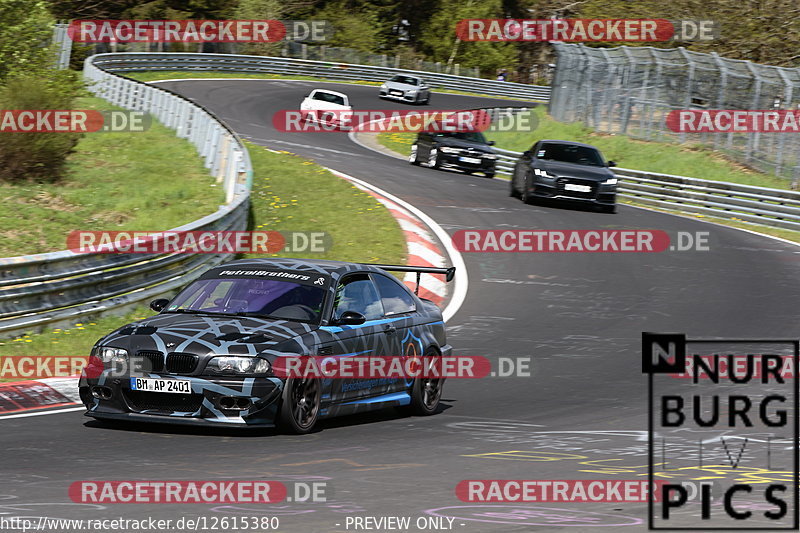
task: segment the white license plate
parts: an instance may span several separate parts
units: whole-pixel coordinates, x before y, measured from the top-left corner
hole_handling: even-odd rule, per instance
[[[482,160],[478,158],[464,157],[459,157],[459,161],[472,164],[479,164]]]
[[[148,378],[131,378],[130,388],[133,390],[155,392],[189,394],[192,392],[191,381],[187,380],[175,380]]]
[[[591,192],[591,187],[586,185],[568,184],[570,183],[566,184],[565,185],[564,189],[570,191],[583,192]]]
[[[403,94],[403,92],[401,91],[394,90],[390,91],[390,94],[400,96],[404,95]]]

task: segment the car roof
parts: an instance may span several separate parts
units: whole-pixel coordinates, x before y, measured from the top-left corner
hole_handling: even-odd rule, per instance
[[[574,141],[561,140],[555,139],[543,139],[536,142],[543,143],[555,143],[571,145],[592,148],[599,151],[599,149],[595,146],[587,144]]]
[[[348,96],[346,94],[339,92],[327,89],[313,89],[312,92],[322,92],[335,95],[340,96],[348,100]]]
[[[399,73],[397,74],[395,74],[391,77],[400,77],[411,78],[419,80],[420,80],[423,78],[420,76],[411,75]]]
[[[335,261],[331,260],[316,260],[288,258],[254,258],[250,259],[244,259],[227,262],[214,267],[208,271],[219,269],[228,269],[232,267],[244,267],[269,268],[300,271],[306,271],[327,274],[335,278],[337,278],[349,272],[359,272],[368,271],[386,273],[382,269],[369,265],[357,263]]]

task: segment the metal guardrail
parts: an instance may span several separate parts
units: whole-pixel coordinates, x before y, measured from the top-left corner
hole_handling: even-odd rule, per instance
[[[66,323],[104,312],[118,312],[171,292],[199,276],[208,268],[230,258],[230,254],[84,254],[66,250],[55,252],[0,259],[0,336],[6,337]],[[241,230],[246,228],[252,175],[252,169],[247,151],[239,137],[204,108],[172,92],[119,76],[105,70],[104,54],[87,58],[83,73],[93,93],[123,108],[148,112],[169,128],[175,129],[178,137],[187,139],[195,146],[209,172],[225,190],[226,202],[216,212],[169,231]]]
[[[545,102],[549,100],[550,87],[532,85],[421,71],[342,63],[262,56],[191,53],[140,53],[130,52],[95,56],[97,65],[116,72],[155,71],[208,71],[280,74],[294,76],[310,76],[338,80],[382,82],[387,80],[391,75],[401,73],[423,77],[435,89],[440,88]]]
[[[333,79],[381,81],[397,71],[422,75],[434,86],[493,95],[545,101],[549,98],[549,88],[448,75],[357,65],[254,56],[183,53],[123,53],[95,55],[85,61],[84,76],[93,83],[91,91],[121,107],[148,112],[183,138],[190,140],[204,159],[205,165],[226,191],[226,203],[216,212],[171,231],[245,229],[252,174],[248,153],[238,136],[202,107],[170,91],[118,76],[110,71],[179,70],[261,72],[322,77]],[[68,251],[0,259],[0,336],[4,337],[69,322],[103,312],[117,312],[173,291],[227,258],[229,254],[80,254]],[[645,204],[687,212],[737,219],[762,225],[800,230],[800,193],[626,169],[614,169],[621,179],[620,194]],[[498,173],[510,174],[520,153],[498,149]],[[521,111],[517,110],[497,108],[498,113]]]
[[[613,168],[620,181],[618,191],[619,195],[647,205],[694,214],[700,214],[724,218],[733,218],[760,225],[795,230],[800,230],[800,192],[744,185],[620,168]],[[514,151],[495,149],[498,154],[497,173],[511,175],[516,161],[522,153]]]

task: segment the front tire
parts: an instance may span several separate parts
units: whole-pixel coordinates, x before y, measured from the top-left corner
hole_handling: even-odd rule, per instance
[[[429,154],[428,161],[428,167],[435,169],[439,169],[441,166],[441,162],[439,158],[438,148],[432,148]]]
[[[510,181],[510,185],[509,196],[513,198],[519,198],[521,194],[517,190],[514,184],[514,177],[516,173],[516,170],[515,170]]]
[[[530,174],[526,172],[523,184],[523,188],[521,194],[521,199],[525,204],[529,205],[533,205],[535,202],[535,198],[530,193]]]
[[[420,416],[429,416],[435,414],[438,409],[442,393],[444,378],[417,377],[414,381],[412,388],[411,395],[410,411],[414,414]],[[424,358],[439,357],[438,353],[430,348],[425,354]]]
[[[420,162],[418,158],[418,148],[417,144],[413,144],[411,148],[411,152],[408,158],[409,163],[413,165],[420,165]]]
[[[313,431],[320,410],[321,390],[320,380],[312,378],[291,378],[286,381],[284,388],[278,423],[279,427],[286,432],[294,434],[307,434]]]

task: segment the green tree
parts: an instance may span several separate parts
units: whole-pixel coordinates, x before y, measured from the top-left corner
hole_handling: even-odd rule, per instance
[[[482,75],[493,76],[498,69],[514,69],[517,63],[517,47],[514,43],[502,42],[468,42],[457,39],[455,29],[457,22],[462,19],[487,19],[504,17],[502,0],[442,0],[436,12],[422,27],[417,40],[418,48],[434,61],[441,61],[449,64],[456,63],[469,67],[479,67]]]
[[[44,1],[30,0],[1,0],[0,5],[0,84],[12,73],[25,70],[40,69],[51,65],[54,59],[53,53],[48,46],[52,38],[54,20],[47,9],[47,5]]]
[[[327,20],[332,24],[334,31],[332,38],[327,41],[326,45],[345,47],[365,52],[376,52],[381,48],[385,24],[380,19],[374,7],[366,3],[354,2],[346,0],[336,0],[327,4],[321,9],[313,14],[313,18]]]
[[[277,0],[240,0],[239,4],[234,11],[234,18],[242,20],[263,20],[280,19],[282,16],[282,4]],[[280,43],[248,43],[243,46],[241,50],[242,54],[263,55],[277,55],[280,49]]]
[[[667,2],[660,0],[641,0],[634,3],[623,0],[588,0],[580,8],[581,17],[612,18],[664,18],[670,20],[713,20],[719,23],[720,31],[718,39],[710,41],[643,43],[639,44],[671,48],[684,45],[689,50],[708,53],[713,51],[724,57],[749,60],[761,63],[783,66],[797,66],[800,62],[797,44],[800,40],[800,4],[795,0],[761,0],[757,2],[744,2],[737,0],[674,0]]]

